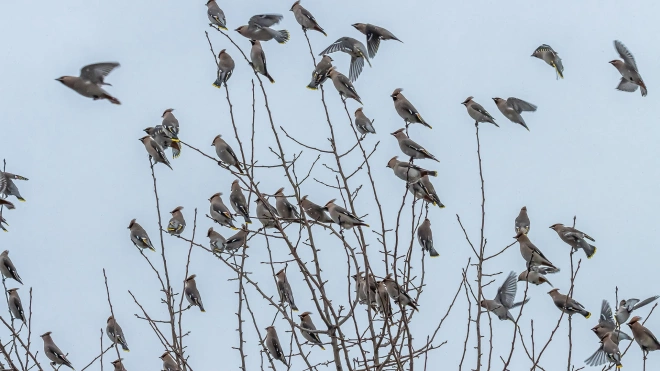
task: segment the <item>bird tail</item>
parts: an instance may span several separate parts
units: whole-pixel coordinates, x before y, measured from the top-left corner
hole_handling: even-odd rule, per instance
[[[286,30],[279,30],[278,32],[277,30],[274,36],[274,37],[277,42],[281,44],[284,44],[289,41],[290,37],[290,35],[288,31]]]
[[[221,88],[223,83],[222,79],[220,78],[222,77],[218,77],[214,82],[212,85],[217,88]]]
[[[591,317],[591,313],[587,311],[584,311],[579,314],[581,314],[587,319],[589,319]]]
[[[563,73],[554,62],[552,66],[555,68],[555,69],[558,76],[559,77],[563,79],[564,78]]]
[[[113,104],[121,105],[121,102],[116,98],[108,94],[106,94],[102,97],[108,100]]]
[[[530,130],[524,121],[519,125],[521,125],[526,129],[528,130],[526,131],[530,131]]]
[[[422,171],[421,172],[422,176],[430,176],[437,177],[438,173],[437,171],[424,170]]]
[[[430,257],[433,258],[439,257],[440,255],[432,246],[429,250]]]
[[[432,129],[432,126],[427,123],[422,117],[419,113],[416,113],[415,115],[422,125],[423,125],[431,129]]]
[[[126,344],[122,342],[121,344],[123,351],[127,352],[131,352],[130,351]]]
[[[595,254],[597,250],[598,249],[594,246],[589,244],[585,244],[589,247],[584,249],[585,253],[586,254],[588,259],[591,259]]]
[[[235,166],[239,172],[240,174],[244,174],[242,169],[238,163]]]
[[[266,73],[265,75],[269,80],[271,83],[275,83],[275,81],[270,75]]]

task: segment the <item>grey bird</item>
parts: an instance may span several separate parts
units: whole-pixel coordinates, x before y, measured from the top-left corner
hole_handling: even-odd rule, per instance
[[[218,156],[222,163],[226,164],[228,166],[232,166],[236,167],[239,173],[243,174],[243,171],[241,167],[237,157],[232,148],[222,139],[221,135],[217,135],[213,140],[212,144],[215,148],[217,156]]]
[[[325,349],[321,340],[318,333],[314,333],[302,330],[301,333],[305,339],[311,343],[311,344],[319,346],[322,350],[326,350]],[[311,312],[304,312],[299,315],[301,321],[300,326],[311,331],[315,331],[317,330],[310,316]]]
[[[218,55],[218,69],[217,78],[213,84],[213,86],[217,88],[221,88],[223,84],[227,87],[227,82],[232,75],[235,67],[235,63],[231,56],[226,52],[226,49],[222,49]]]
[[[405,181],[409,183],[416,183],[424,176],[437,176],[437,171],[427,170],[412,164],[408,162],[397,161],[398,155],[390,159],[386,167],[391,168],[396,176]]]
[[[512,122],[518,124],[522,126],[529,131],[529,129],[521,115],[522,112],[527,111],[533,112],[537,110],[537,106],[514,97],[510,97],[506,100],[497,97],[493,99],[501,113],[508,119]]]
[[[356,287],[355,287],[358,300],[359,305],[360,304],[367,304],[368,299],[365,288],[365,280],[361,271],[351,277],[356,281]]]
[[[136,222],[136,219],[132,219],[128,227],[130,231],[130,236],[131,240],[135,246],[141,249],[149,249],[153,251],[157,251],[156,250],[151,241],[147,233],[141,226],[141,225]]]
[[[263,202],[258,196],[254,202],[257,203],[256,214],[257,212],[257,217],[262,224],[264,228],[276,228],[277,225],[276,220],[280,216],[276,208],[269,204],[267,200],[264,199]]]
[[[397,139],[400,148],[403,153],[408,156],[412,159],[431,159],[439,162],[439,160],[428,151],[420,145],[408,137],[405,132],[405,128],[401,128],[391,134]]]
[[[167,230],[169,234],[176,235],[180,235],[184,230],[186,226],[185,220],[181,211],[184,208],[181,206],[177,206],[174,210],[170,212],[172,216],[168,224]]]
[[[367,303],[372,307],[378,309],[379,305],[377,300],[378,292],[378,283],[372,273],[370,273],[365,275],[363,287],[364,294],[367,299]]]
[[[558,270],[556,271],[560,270],[548,260],[543,254],[538,247],[535,246],[526,235],[522,233],[518,233],[515,237],[519,243],[521,255],[527,263],[527,267],[540,266],[545,266]]]
[[[157,163],[162,163],[169,167],[172,171],[173,170],[168,159],[167,158],[162,147],[149,135],[148,135],[138,139],[143,143],[145,148],[149,155],[150,159],[154,159],[154,165]]]
[[[284,365],[288,367],[282,347],[278,338],[277,333],[274,326],[269,326],[266,328],[267,332],[265,341],[266,347],[273,359],[281,361]]]
[[[514,303],[517,290],[517,281],[515,272],[510,272],[510,273],[498,290],[497,294],[493,300],[481,300],[480,306],[495,314],[501,321],[508,320],[515,322],[515,320],[509,310],[527,303],[531,298],[527,298],[522,302]]]
[[[640,322],[642,318],[638,316],[634,316],[627,325],[631,328],[635,340],[638,344],[644,353],[645,358],[649,351],[655,351],[660,349],[660,343],[653,333]]]
[[[638,299],[633,299],[621,300],[617,309],[615,316],[616,321],[620,325],[624,324],[628,319],[633,311],[647,305],[656,300],[660,297],[656,295],[641,301]]]
[[[230,237],[225,240],[224,246],[224,250],[228,251],[233,252],[237,250],[245,244],[249,232],[246,225],[243,225],[241,229],[237,233]]]
[[[179,142],[178,136],[179,132],[179,124],[178,119],[174,116],[173,112],[174,108],[168,108],[163,112],[162,116],[163,120],[161,125],[163,129],[164,134],[172,140],[172,141]]]
[[[263,14],[259,15],[256,15],[250,18],[247,25],[241,26],[234,30],[248,39],[262,41],[268,41],[274,39],[280,44],[284,44],[289,40],[290,36],[289,32],[286,30],[275,30],[270,27],[280,22],[283,18],[283,16],[279,14]]]
[[[358,94],[356,90],[350,80],[344,75],[339,72],[333,67],[328,70],[328,75],[336,89],[339,93],[343,100],[351,98],[362,104],[361,99]]]
[[[338,224],[344,229],[350,229],[356,226],[362,226],[369,227],[369,225],[355,215],[351,213],[347,210],[342,207],[337,205],[334,203],[336,199],[331,199],[325,206],[328,210],[329,214],[332,219],[334,223]]]
[[[622,356],[617,344],[612,340],[612,333],[607,333],[601,340],[601,345],[599,348],[592,356],[585,360],[585,363],[590,366],[599,366],[604,364],[608,361],[615,364],[617,369],[622,368],[621,359]]]
[[[431,257],[434,258],[439,256],[439,254],[434,247],[432,234],[431,223],[427,217],[422,224],[418,227],[417,232],[417,238],[422,250],[428,252]]]
[[[6,197],[13,196],[17,198],[20,202],[25,202],[25,199],[21,195],[18,188],[12,180],[20,180],[27,181],[28,178],[18,175],[10,173],[0,171],[0,195],[4,195]],[[9,203],[4,203],[9,209],[13,209],[13,204]]]
[[[123,331],[120,325],[118,324],[113,316],[111,316],[107,319],[106,332],[107,336],[112,342],[121,345],[123,351],[128,352],[130,351],[127,344]]]
[[[235,212],[242,216],[246,224],[251,224],[251,220],[249,216],[249,207],[245,197],[243,193],[238,180],[234,180],[232,183],[230,197],[229,196],[230,203]]]
[[[500,126],[495,123],[495,119],[479,104],[474,101],[472,95],[465,100],[465,101],[461,103],[465,106],[470,117],[475,120],[475,126],[478,126],[479,123],[491,123],[498,127]]]
[[[56,80],[83,96],[96,100],[103,99],[107,99],[112,103],[117,105],[121,104],[119,100],[112,96],[102,88],[103,85],[112,86],[103,80],[111,71],[120,66],[117,62],[103,62],[84,66],[81,70],[79,77],[73,76],[62,76]]]
[[[180,371],[180,369],[176,361],[172,358],[170,354],[166,351],[164,354],[159,357],[163,362],[163,371]]]
[[[556,307],[566,314],[571,315],[578,313],[582,315],[586,318],[590,318],[591,314],[590,312],[586,310],[584,306],[572,298],[566,295],[559,293],[559,289],[555,288],[548,292],[551,297]]]
[[[226,240],[221,234],[215,231],[214,231],[213,227],[210,227],[207,233],[207,237],[209,238],[209,243],[211,247],[213,252],[223,252],[225,248]]]
[[[439,207],[440,208],[445,208],[445,205],[441,201],[434,188],[428,176],[423,176],[418,182],[414,183],[408,184],[407,189],[418,199],[423,199],[423,200]]]
[[[347,37],[341,37],[320,53],[319,56],[335,52],[343,52],[349,54],[351,58],[349,73],[350,81],[353,82],[357,80],[363,69],[365,59],[371,68],[371,65],[367,50],[361,42],[353,38]]]
[[[295,1],[290,10],[294,13],[295,20],[302,26],[303,31],[309,30],[313,30],[317,31],[321,33],[325,36],[327,36],[326,32],[321,28],[316,20],[312,14],[306,9],[300,5],[300,0]]]
[[[588,259],[590,259],[595,255],[597,248],[586,241],[587,239],[591,241],[595,241],[594,239],[585,233],[578,230],[572,227],[567,227],[560,223],[556,223],[548,228],[555,230],[561,239],[561,240],[570,245],[573,249],[573,251],[577,251],[580,247],[584,251]]]
[[[223,202],[221,197],[223,193],[216,193],[209,198],[210,206],[210,215],[213,220],[221,225],[228,227],[235,230],[237,229],[233,224],[234,217],[226,206]]]
[[[8,300],[9,308],[14,318],[21,320],[24,323],[26,323],[26,319],[21,300],[17,292],[18,288],[7,289],[8,296]]]
[[[530,229],[530,220],[527,213],[527,209],[526,206],[523,206],[515,220],[515,234],[522,233],[526,235],[527,235]]]
[[[158,125],[155,127],[146,127],[143,131],[149,135],[165,150],[171,147],[173,158],[179,158],[181,151],[181,145],[179,140],[174,140],[170,138],[166,135],[162,126]]]
[[[15,280],[21,284],[23,284],[22,280],[17,271],[12,261],[8,256],[9,250],[4,250],[0,255],[0,271],[4,279],[10,278]]]
[[[352,26],[362,33],[366,35],[369,58],[374,58],[378,50],[381,40],[394,40],[402,42],[389,31],[384,28],[370,24],[360,23],[356,23],[352,25]]]
[[[253,68],[256,72],[261,74],[265,76],[272,83],[276,82],[269,74],[267,70],[266,56],[258,40],[249,40],[252,45],[251,52],[250,51],[251,64]]]
[[[416,302],[405,290],[401,288],[397,282],[393,279],[391,274],[387,274],[387,275],[382,282],[385,286],[390,298],[394,300],[394,302],[404,307],[409,305],[414,311],[419,311],[418,306]]]
[[[195,279],[196,275],[192,274],[185,280],[184,285],[184,292],[187,300],[191,306],[198,306],[201,312],[206,312],[203,305],[201,296],[197,288]]]
[[[212,26],[214,25],[223,30],[227,30],[226,25],[226,20],[224,12],[220,8],[217,4],[215,0],[210,0],[206,3],[207,9],[207,16],[211,23],[210,25]]]
[[[63,365],[68,367],[74,369],[71,363],[67,358],[65,354],[61,351],[53,341],[51,336],[52,332],[48,331],[40,337],[43,339],[44,345],[44,352],[45,354],[51,362],[51,366],[59,365]]]
[[[375,134],[376,132],[373,126],[374,120],[370,120],[363,112],[363,107],[359,107],[355,112],[355,125],[357,129],[360,134],[365,135],[369,133]]]
[[[615,39],[614,44],[615,48],[622,59],[623,60],[613,60],[608,63],[612,64],[618,70],[622,77],[619,84],[616,89],[627,92],[632,92],[636,91],[638,87],[641,87],[641,96],[647,96],[647,89],[640,74],[633,56],[623,43]]]
[[[300,215],[296,207],[289,202],[283,192],[284,188],[282,187],[276,191],[274,195],[276,200],[276,204],[275,206],[278,213],[281,218],[288,222],[300,222]]]
[[[318,205],[307,199],[307,194],[301,198],[301,205],[304,211],[308,217],[317,222],[322,223],[332,223],[333,221],[331,217],[326,213],[327,209],[319,205]]]
[[[613,316],[611,307],[607,300],[602,301],[600,316],[598,322],[598,324],[591,329],[596,335],[601,340],[606,334],[613,333],[611,338],[617,345],[621,340],[626,340],[630,341],[634,339],[629,336],[629,335],[622,331],[618,329]]]
[[[541,59],[556,70],[557,78],[564,78],[563,73],[564,69],[562,61],[557,52],[552,49],[549,45],[543,44],[536,49],[531,56]]]
[[[538,286],[539,285],[546,283],[552,287],[554,287],[552,284],[545,276],[547,274],[555,273],[559,271],[559,269],[547,267],[535,266],[530,266],[529,270],[525,270],[519,274],[518,278],[518,282],[525,281]]]
[[[292,310],[297,312],[299,310],[295,304],[294,298],[290,284],[288,282],[286,274],[284,269],[283,269],[276,273],[277,285],[278,292],[280,296],[280,302],[289,304]]]
[[[380,281],[381,282],[376,282],[376,294],[375,298],[377,307],[379,311],[385,318],[389,318],[392,314],[392,309],[390,299],[387,288],[384,282]]]
[[[402,93],[403,89],[397,87],[391,95],[391,97],[393,100],[395,109],[401,118],[403,118],[407,126],[410,123],[419,123],[431,129],[433,128],[425,121],[417,110],[407,99]]]
[[[121,359],[116,360],[110,363],[114,366],[114,371],[126,371],[125,367],[123,365],[122,361],[123,359],[119,358]]]
[[[311,82],[307,86],[308,89],[313,90],[317,90],[329,77],[329,71],[332,66],[333,59],[327,55],[323,55],[322,59],[319,62],[315,67],[313,72]]]

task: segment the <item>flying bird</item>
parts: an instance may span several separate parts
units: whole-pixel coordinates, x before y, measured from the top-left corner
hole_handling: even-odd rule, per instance
[[[102,87],[103,85],[112,86],[103,80],[111,71],[120,66],[117,62],[103,62],[84,66],[81,70],[79,77],[73,76],[62,76],[56,80],[80,94],[86,97],[93,98],[94,100],[105,99],[109,100],[111,103],[119,105],[120,101],[105,91]]]

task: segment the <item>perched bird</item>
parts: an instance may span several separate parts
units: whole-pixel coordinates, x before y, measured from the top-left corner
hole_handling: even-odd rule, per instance
[[[424,120],[420,114],[412,104],[405,97],[402,93],[403,89],[399,88],[394,90],[391,96],[393,98],[394,104],[395,109],[401,118],[403,118],[407,126],[410,123],[419,123],[431,129],[433,128]]]
[[[430,219],[426,218],[422,224],[418,227],[417,231],[417,235],[418,241],[423,251],[427,251],[432,258],[439,256],[439,253],[434,249],[431,225]]]
[[[642,307],[660,298],[660,296],[657,295],[641,301],[639,299],[635,299],[621,300],[617,309],[615,316],[615,318],[618,324],[621,325],[628,319],[633,311]]]
[[[232,75],[235,67],[235,63],[231,56],[226,52],[226,49],[222,49],[218,55],[218,69],[217,78],[213,84],[213,86],[217,88],[221,88],[223,84],[225,85]],[[264,60],[265,63],[265,57]]]
[[[631,328],[635,340],[638,344],[644,353],[645,358],[649,351],[655,351],[660,349],[660,343],[653,333],[647,328],[643,326],[643,324],[639,322],[642,318],[638,316],[634,316],[627,325]]]
[[[283,188],[278,189],[274,195],[276,200],[276,209],[280,217],[286,221],[291,222],[300,222],[300,215],[296,207],[289,202],[283,192],[284,188]]]
[[[299,315],[301,321],[300,326],[311,331],[315,331],[317,330],[310,316],[311,312],[304,312]],[[326,350],[323,346],[318,333],[314,333],[302,330],[301,332],[304,338],[312,344],[319,346],[322,350]]]
[[[267,333],[265,341],[266,347],[273,358],[282,362],[286,366],[288,367],[283,350],[280,343],[274,326],[270,326],[266,328]]]
[[[526,270],[520,273],[518,277],[518,281],[526,281],[537,286],[546,283],[553,287],[554,287],[549,280],[545,277],[546,274],[555,273],[559,271],[558,269],[547,267],[534,266],[530,266],[529,270]]]
[[[44,352],[50,361],[52,366],[59,365],[63,365],[68,367],[74,369],[72,365],[65,355],[57,346],[53,341],[51,336],[52,332],[49,331],[42,335],[41,336],[44,342]]]
[[[558,55],[549,45],[543,44],[536,49],[531,56],[541,59],[554,68],[558,77],[564,78],[563,73],[564,69],[561,58]]]
[[[0,171],[0,195],[4,195],[6,197],[13,196],[17,198],[20,202],[25,202],[25,199],[21,195],[18,188],[12,180],[21,180],[26,181],[29,179],[22,176],[10,173]],[[3,205],[7,206],[8,209],[13,209],[13,204],[10,202],[3,202]]]
[[[627,340],[629,341],[633,339],[624,332],[618,329],[613,316],[611,306],[607,300],[603,300],[602,302],[600,315],[598,325],[594,326],[592,330],[600,340],[607,334],[612,333],[611,339],[617,344],[622,340]]]
[[[414,198],[422,199],[427,202],[429,202],[441,208],[445,208],[445,206],[440,200],[428,176],[424,176],[417,182],[408,184],[407,189],[416,197]]]
[[[222,139],[221,135],[217,135],[213,140],[212,144],[215,148],[217,156],[218,156],[222,163],[226,164],[228,166],[235,166],[239,172],[239,173],[244,174],[236,155],[230,146]]]
[[[237,229],[232,222],[234,219],[233,215],[229,211],[221,199],[222,193],[216,193],[209,198],[210,206],[210,215],[213,220],[221,225],[228,227],[235,230]]]
[[[191,306],[198,306],[201,312],[205,312],[205,310],[202,301],[201,296],[197,288],[195,279],[196,275],[192,273],[192,275],[188,277],[185,281],[184,285],[184,289],[185,295],[187,300]]]
[[[328,210],[329,214],[332,219],[334,223],[338,224],[344,229],[350,229],[356,226],[362,226],[369,227],[369,225],[359,218],[342,207],[335,204],[334,201],[337,199],[329,200],[325,206]]]
[[[280,301],[284,303],[288,303],[293,311],[298,311],[297,307],[294,300],[293,294],[284,269],[283,269],[276,273],[277,283],[277,287],[280,297]]]
[[[175,235],[180,235],[184,230],[186,226],[186,223],[182,214],[181,211],[184,208],[181,206],[177,206],[174,210],[170,212],[172,216],[168,224],[167,230],[170,234]]]
[[[209,238],[209,243],[212,248],[213,253],[214,252],[223,252],[225,248],[226,240],[221,234],[215,231],[214,231],[213,227],[210,227],[207,233],[207,237]]]
[[[150,136],[165,150],[172,147],[172,154],[173,158],[179,158],[181,151],[181,145],[179,140],[174,140],[170,138],[166,135],[162,126],[158,125],[155,127],[148,127],[142,130]]]
[[[517,284],[515,271],[510,273],[498,290],[497,294],[493,300],[481,300],[480,306],[495,314],[501,321],[510,320],[515,323],[515,320],[509,310],[527,303],[531,298],[527,298],[522,302],[514,303],[517,290]]]
[[[356,292],[359,304],[367,304],[368,297],[367,296],[365,286],[365,280],[361,271],[351,277],[356,281]]]
[[[234,30],[248,39],[262,41],[268,41],[274,39],[280,44],[284,44],[289,40],[290,36],[289,32],[286,30],[275,30],[269,27],[280,22],[283,18],[283,16],[279,14],[263,14],[259,15],[256,15],[250,18],[247,25],[241,26]]]
[[[591,314],[590,312],[586,310],[584,306],[572,298],[566,295],[559,293],[559,289],[555,288],[548,292],[551,297],[556,307],[566,314],[571,315],[578,313],[582,315],[586,318],[590,318]]]
[[[595,255],[597,248],[594,246],[586,242],[586,239],[593,241],[595,241],[594,239],[585,233],[571,227],[567,227],[560,223],[556,223],[548,228],[555,230],[561,239],[561,240],[570,245],[573,249],[573,251],[577,251],[579,248],[583,249],[586,255],[589,259]]]
[[[362,71],[365,59],[371,68],[371,64],[369,60],[368,53],[364,45],[359,41],[353,38],[347,37],[341,37],[320,53],[319,56],[340,51],[349,54],[351,58],[349,73],[350,81],[353,82],[357,80]]]
[[[180,369],[176,361],[172,358],[170,354],[166,351],[164,354],[159,357],[163,362],[163,371],[180,371]]]
[[[306,9],[300,5],[300,0],[295,1],[290,10],[294,13],[295,20],[302,26],[303,32],[309,29],[317,31],[321,33],[325,36],[327,36],[326,32],[319,26],[316,20],[312,14]]]
[[[408,162],[397,161],[398,156],[394,156],[393,158],[388,161],[387,167],[392,169],[395,175],[401,179],[409,183],[417,183],[422,177],[427,176],[437,176],[437,171],[427,170],[412,164]]]
[[[585,360],[585,363],[590,366],[599,366],[605,364],[608,360],[616,365],[617,370],[622,367],[621,360],[622,356],[617,344],[612,340],[612,333],[607,333],[601,340],[601,346],[592,356]]]
[[[478,126],[479,123],[486,122],[491,123],[498,127],[500,126],[494,122],[494,118],[479,104],[474,101],[472,96],[470,96],[462,103],[467,109],[467,111],[471,118],[475,120],[475,126]]]
[[[311,90],[316,90],[328,79],[329,75],[329,71],[332,66],[333,59],[327,55],[323,55],[323,57],[315,67],[313,72],[311,82],[306,87]]]
[[[339,93],[343,100],[351,98],[362,104],[361,99],[358,94],[350,80],[344,75],[337,71],[334,67],[330,67],[328,71],[328,75],[336,89]]]
[[[226,239],[224,243],[224,249],[231,252],[235,251],[245,244],[247,236],[248,236],[249,232],[246,225],[243,225],[241,229],[234,235]]]
[[[26,323],[26,319],[21,300],[17,292],[18,288],[7,289],[8,296],[9,294],[8,300],[9,308],[14,318],[21,320],[24,323]]]
[[[411,160],[416,159],[431,159],[439,162],[439,160],[428,151],[420,145],[415,142],[407,136],[405,132],[405,128],[401,128],[391,134],[397,139],[400,148],[403,153],[411,158]]]
[[[493,99],[501,113],[508,119],[512,122],[518,124],[522,126],[529,131],[529,129],[521,115],[522,111],[528,111],[533,112],[537,110],[537,106],[519,99],[511,97],[506,100],[497,97]]]
[[[261,74],[268,78],[271,83],[274,83],[275,81],[269,74],[267,70],[266,56],[258,40],[249,40],[252,45],[251,52],[250,51],[251,64],[253,68],[256,72]]]
[[[227,30],[226,25],[226,20],[224,12],[220,8],[217,4],[215,0],[210,0],[206,3],[207,9],[207,15],[211,23],[210,25],[212,26],[214,25],[223,30]]]
[[[141,226],[141,225],[136,222],[136,219],[132,219],[128,227],[130,231],[130,237],[135,246],[141,249],[149,249],[153,251],[156,251],[147,233]]]
[[[121,104],[119,100],[107,93],[102,87],[103,85],[112,86],[104,82],[104,78],[114,69],[120,66],[117,62],[103,62],[84,66],[81,70],[79,77],[71,76],[62,76],[56,80],[75,91],[79,94],[96,100],[103,99],[107,99],[112,103],[117,105]]]
[[[615,39],[614,44],[615,48],[622,59],[623,60],[613,60],[608,63],[612,64],[618,70],[622,77],[619,84],[616,89],[627,92],[633,92],[637,90],[638,86],[641,87],[641,96],[647,96],[647,89],[638,70],[635,60],[633,56],[623,43]]]
[[[122,327],[118,324],[113,316],[111,316],[107,319],[106,332],[107,335],[113,343],[117,343],[121,345],[123,351],[128,352],[130,351],[128,347],[127,342],[123,333]]]
[[[360,134],[365,135],[369,133],[375,134],[376,132],[372,124],[374,120],[369,120],[363,112],[363,108],[359,107],[355,112],[355,125],[357,129]]]
[[[529,231],[530,227],[530,220],[527,214],[527,210],[526,206],[523,206],[520,211],[519,215],[516,217],[515,222],[515,234],[522,233],[526,235],[527,235]]]
[[[174,108],[168,108],[163,112],[162,116],[163,120],[161,126],[165,135],[175,142],[179,142],[178,136],[179,130],[179,123],[173,113]]]
[[[172,171],[173,170],[168,159],[167,158],[162,147],[149,135],[148,135],[139,139],[144,145],[149,155],[150,159],[154,159],[154,165],[157,163],[162,163],[169,167]]]
[[[400,287],[398,283],[393,279],[391,274],[388,274],[383,280],[382,282],[385,286],[390,298],[394,300],[394,302],[404,307],[409,305],[414,311],[419,311],[417,305],[416,301],[404,290]]]
[[[125,367],[123,365],[122,361],[123,359],[119,358],[121,359],[116,360],[110,363],[114,366],[114,371],[126,371]]]
[[[365,297],[367,298],[367,304],[376,309],[379,307],[377,296],[378,296],[378,283],[372,273],[369,273],[365,275],[363,287]]]
[[[309,217],[315,221],[321,223],[332,223],[333,221],[331,217],[326,213],[327,209],[308,200],[306,195],[301,198],[301,205],[304,211],[307,215]]]
[[[15,280],[21,284],[23,284],[22,280],[17,271],[12,261],[8,256],[9,250],[4,250],[0,255],[0,271],[4,279],[10,278]]]
[[[384,282],[380,281],[381,282],[376,282],[376,297],[375,295],[376,304],[380,313],[386,318],[389,318],[392,314],[392,309],[390,299],[387,288]]]
[[[538,247],[535,246],[526,235],[522,233],[518,233],[515,237],[519,243],[520,249],[521,254],[527,263],[527,267],[542,266],[546,266],[554,269],[558,271],[559,269],[548,260],[543,254]]]
[[[231,187],[231,191],[229,200],[231,205],[235,212],[243,216],[245,223],[251,224],[251,220],[249,216],[249,207],[245,197],[243,193],[238,180],[233,180]]]
[[[384,28],[370,24],[360,23],[356,23],[352,25],[352,26],[362,33],[366,35],[367,39],[367,43],[369,58],[374,58],[378,50],[379,46],[381,40],[394,40],[402,42],[389,31]]]
[[[269,204],[265,197],[263,201],[257,197],[255,201],[257,203],[256,214],[257,212],[257,217],[262,224],[264,228],[276,228],[277,225],[276,220],[280,216],[276,208]]]

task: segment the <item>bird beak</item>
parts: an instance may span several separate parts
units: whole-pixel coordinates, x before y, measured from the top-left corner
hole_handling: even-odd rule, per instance
[[[236,29],[235,30],[235,31],[239,31],[240,27]]]
[[[492,98],[493,101],[496,102],[497,102],[496,98]]]
[[[391,133],[391,135],[395,135],[395,133]]]

